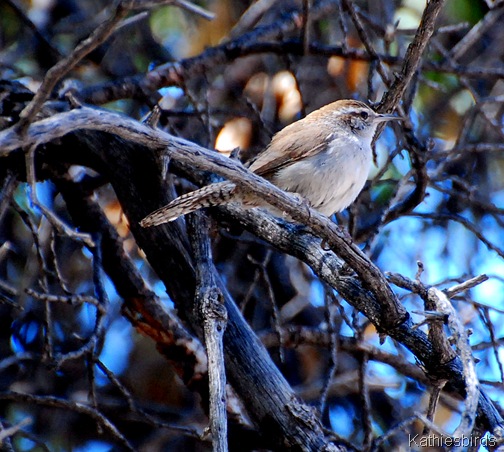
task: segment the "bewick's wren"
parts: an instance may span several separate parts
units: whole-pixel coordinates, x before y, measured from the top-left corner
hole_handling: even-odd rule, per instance
[[[248,169],[268,180],[283,190],[295,193],[306,199],[311,206],[328,216],[344,209],[354,201],[362,189],[367,178],[372,160],[372,151],[371,144],[378,124],[385,121],[402,119],[395,116],[376,113],[364,103],[353,100],[339,100],[314,111],[302,119],[289,125],[277,133],[266,148],[258,156]],[[231,202],[240,202],[249,206],[268,206],[266,202],[250,199],[250,195],[242,194],[234,183],[225,181],[207,186],[181,196],[149,215],[140,222],[141,226],[148,227],[172,221],[181,216],[201,208],[225,204]]]

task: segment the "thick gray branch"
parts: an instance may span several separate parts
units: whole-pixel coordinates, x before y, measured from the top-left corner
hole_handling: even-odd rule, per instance
[[[9,129],[0,134],[0,157],[13,150],[22,146],[45,143],[75,130],[96,130],[109,132],[129,141],[162,151],[181,164],[191,166],[202,171],[212,171],[234,182],[248,192],[255,193],[279,210],[284,212],[291,218],[307,226],[316,234],[332,249],[360,276],[364,286],[372,292],[382,307],[383,324],[389,328],[395,326],[389,322],[400,323],[406,316],[406,312],[391,289],[384,276],[362,251],[352,242],[351,238],[327,218],[248,170],[238,163],[182,139],[174,137],[159,130],[155,130],[120,115],[84,107],[56,115],[32,125],[23,139],[18,136],[15,130]]]

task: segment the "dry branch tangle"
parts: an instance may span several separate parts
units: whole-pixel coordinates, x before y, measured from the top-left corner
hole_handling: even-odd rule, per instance
[[[54,137],[59,137],[71,132],[84,130],[103,131],[119,136],[130,143],[139,143],[151,149],[161,152],[166,148],[172,159],[174,168],[180,167],[185,171],[196,162],[199,168],[211,170],[226,176],[249,188],[258,189],[274,204],[288,206],[294,218],[309,225],[320,237],[324,237],[334,250],[339,251],[352,268],[359,272],[360,278],[342,275],[340,262],[333,252],[323,252],[320,247],[320,240],[307,231],[295,232],[280,222],[253,212],[246,213],[231,209],[221,209],[225,214],[233,217],[263,238],[310,264],[317,274],[344,295],[350,303],[370,318],[380,331],[387,333],[410,348],[426,366],[429,375],[435,378],[439,373],[453,377],[456,390],[463,391],[462,369],[456,362],[436,368],[437,363],[431,345],[421,333],[412,330],[410,321],[381,273],[350,241],[323,218],[317,217],[315,213],[306,214],[291,198],[256,179],[243,170],[190,143],[147,128],[127,119],[90,109],[83,108],[33,125],[33,136],[27,140],[34,144],[52,142]],[[252,44],[240,39],[216,48],[212,48],[197,57],[161,67],[145,76],[132,78],[135,86],[118,93],[128,95],[134,92],[142,91],[140,98],[145,99],[144,89],[153,93],[164,84],[183,84],[192,72],[233,60],[248,53],[269,51],[267,43],[254,46],[259,34],[248,35]],[[393,94],[396,102],[401,97],[413,74],[426,68],[421,61],[423,48],[412,46],[415,58],[396,59],[394,65],[404,63],[401,77],[397,79]],[[483,394],[480,398],[480,419],[496,433],[503,421]],[[0,135],[10,147],[0,147],[0,153],[5,161],[25,143],[16,142],[16,136]],[[261,30],[263,39],[270,31],[287,30],[294,26],[299,16],[294,15],[277,27]],[[449,72],[457,74],[461,69],[474,76],[478,69],[455,66],[445,63],[438,66],[427,65],[435,69],[442,67]],[[424,14],[432,22],[435,18],[432,11],[443,3],[438,1],[429,1]],[[482,76],[502,77],[502,69],[482,69]],[[363,55],[357,52],[352,56],[374,61],[382,57],[377,53]],[[284,54],[303,54],[299,51],[291,52],[281,45],[275,49],[271,51]],[[419,36],[419,43],[425,47],[430,36]],[[308,47],[317,53],[317,46]],[[328,48],[321,48],[320,53],[326,52]]]
[[[360,310],[384,333],[388,334],[408,347],[434,376],[438,374],[451,375],[453,387],[462,392],[464,385],[460,364],[457,360],[442,368],[438,368],[427,339],[420,331],[414,330],[406,312],[395,297],[381,272],[351,242],[350,238],[338,229],[326,218],[314,211],[306,212],[306,206],[299,206],[299,202],[249,172],[235,162],[221,157],[192,143],[169,135],[117,114],[85,107],[55,115],[31,125],[22,140],[13,129],[0,132],[1,157],[7,158],[23,146],[47,143],[65,135],[83,130],[105,131],[131,143],[145,146],[157,152],[168,152],[175,166],[213,171],[263,195],[268,201],[288,212],[290,216],[301,221],[327,242],[338,253],[342,253],[348,265],[355,270],[360,270],[360,279],[339,275],[341,263],[334,254],[320,250],[320,241],[311,233],[289,230],[282,221],[276,221],[264,214],[251,211],[245,212],[231,208],[221,209],[235,216],[253,232],[286,252],[292,253],[309,264],[321,277],[335,288],[352,304]],[[495,432],[502,424],[502,419],[483,393],[480,399],[479,412],[485,427]]]

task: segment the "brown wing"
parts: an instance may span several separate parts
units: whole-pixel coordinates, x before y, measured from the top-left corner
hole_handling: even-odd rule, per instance
[[[327,133],[327,128],[320,127],[307,117],[284,128],[275,135],[268,146],[249,167],[250,170],[267,179],[280,169],[291,163],[310,156],[315,155],[320,152],[326,147],[326,143],[329,138],[328,136],[322,136],[324,132]],[[309,141],[306,137],[312,137]],[[319,143],[314,146],[313,143]]]

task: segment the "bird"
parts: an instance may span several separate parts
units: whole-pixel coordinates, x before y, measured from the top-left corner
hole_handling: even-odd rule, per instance
[[[303,118],[288,125],[275,134],[270,143],[248,166],[249,170],[266,179],[281,189],[305,199],[310,206],[327,216],[343,210],[353,203],[365,185],[373,159],[372,142],[379,123],[403,119],[398,116],[377,113],[365,103],[355,100],[343,99],[328,104],[312,112]],[[145,228],[169,222],[202,208],[216,206],[234,202],[240,203],[246,207],[269,206],[266,202],[257,199],[251,200],[251,195],[241,192],[234,182],[224,181],[208,185],[183,195],[145,217],[139,224]],[[275,209],[271,207],[271,212],[276,213]]]

